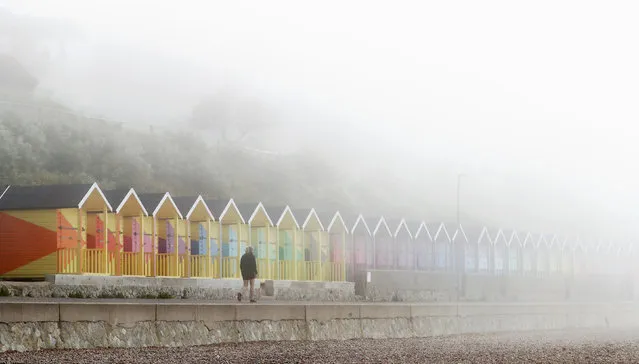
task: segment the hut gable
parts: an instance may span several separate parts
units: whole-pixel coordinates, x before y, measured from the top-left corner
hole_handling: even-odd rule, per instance
[[[218,221],[226,223],[228,221],[241,222],[242,224],[246,224],[246,220],[240,211],[237,205],[234,200],[232,198],[228,199],[206,200],[204,201],[208,206],[214,215],[218,217]]]
[[[106,198],[111,206],[115,207],[115,212],[119,214],[125,206],[129,200],[134,199],[141,209],[143,211],[144,215],[148,216],[148,212],[137,194],[132,187],[131,189],[127,190],[125,189],[109,190],[103,191]]]
[[[252,224],[258,215],[259,212],[262,211],[269,225],[270,226],[274,226],[272,219],[265,208],[261,202],[255,203],[245,203],[237,204],[237,208],[244,219],[248,224]]]
[[[293,213],[297,221],[301,221],[302,229],[306,229],[311,224],[313,224],[313,220],[314,218],[317,226],[313,226],[316,228],[323,231],[324,229],[324,225],[321,220],[319,216],[316,212],[314,208],[306,208],[304,209],[296,209]]]
[[[419,224],[414,235],[416,240],[422,237],[427,240],[432,241],[433,241],[433,236],[427,225],[424,221],[423,221],[419,223]]]
[[[368,224],[365,218],[360,214],[356,219],[351,229],[351,234],[355,234],[354,233],[359,225],[362,224],[368,234],[372,236],[372,234]]]
[[[410,229],[405,219],[403,218],[399,220],[396,219],[387,221],[389,226],[393,232],[393,237],[398,237],[402,230],[406,232],[410,238],[411,239],[413,239],[413,233]]]
[[[327,231],[331,231],[335,224],[341,224],[342,228],[347,232],[348,232],[348,226],[342,217],[339,211],[333,215],[333,217],[328,224],[327,229]]]
[[[94,184],[78,184],[56,185],[32,186],[10,186],[6,188],[0,201],[0,210],[44,210],[70,208],[86,208],[90,210],[102,210],[105,203],[109,211],[113,211],[113,208],[95,182]]]
[[[194,217],[198,220],[202,220],[203,221],[207,219],[214,220],[214,216],[209,207],[204,200],[201,195],[197,196],[187,196],[173,197],[173,200],[178,209],[184,217],[186,219],[190,219]]]
[[[175,212],[182,220],[183,216],[168,192],[164,193],[160,193],[142,194],[138,196],[144,207],[151,215],[162,218],[167,216],[159,216],[162,208],[168,203],[173,208]]]
[[[300,225],[296,217],[293,213],[289,206],[265,206],[267,213],[275,222],[275,226],[280,226],[280,225],[287,214],[291,215],[295,226],[299,229]]]
[[[376,224],[373,233],[374,237],[375,236],[382,231],[386,231],[387,234],[392,237],[394,236],[384,217],[380,217]]]
[[[412,237],[416,238],[421,226],[421,225],[425,223],[423,221],[415,220],[411,220],[409,221],[405,221],[407,227],[410,232]]]

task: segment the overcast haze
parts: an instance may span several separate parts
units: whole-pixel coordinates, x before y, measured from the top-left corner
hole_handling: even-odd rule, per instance
[[[243,89],[269,102],[281,120],[295,124],[295,145],[327,147],[328,133],[339,132],[363,154],[376,151],[391,160],[401,158],[412,169],[433,163],[449,165],[450,175],[432,177],[454,205],[456,173],[469,174],[464,193],[472,193],[472,185],[489,179],[496,189],[512,190],[512,196],[534,202],[536,190],[586,201],[597,216],[628,226],[637,220],[639,176],[636,171],[639,84],[638,5],[631,1],[538,1],[534,2],[492,1],[385,2],[233,1],[13,1],[0,1],[13,11],[71,20],[78,28],[41,74],[41,90],[85,112],[133,122],[173,123],[187,118],[197,98],[226,86]],[[503,209],[518,210],[517,202],[507,198]]]

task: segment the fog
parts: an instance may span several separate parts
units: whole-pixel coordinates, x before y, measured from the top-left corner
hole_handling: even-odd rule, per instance
[[[1,50],[15,55],[40,81],[37,91],[83,113],[139,125],[154,124],[168,129],[183,128],[200,99],[233,89],[232,94],[257,100],[268,110],[272,124],[264,134],[253,135],[245,143],[259,149],[292,154],[301,149],[318,152],[338,167],[360,175],[363,184],[376,182],[376,174],[392,174],[403,195],[428,195],[434,210],[430,218],[454,219],[458,174],[462,174],[460,190],[462,217],[491,215],[490,223],[506,227],[524,221],[548,231],[598,231],[605,236],[634,237],[639,179],[634,163],[639,151],[635,122],[638,118],[639,50],[633,46],[639,26],[635,20],[639,6],[633,2],[540,1],[528,4],[505,1],[390,2],[190,1],[159,3],[155,1],[4,1],[0,5],[20,20],[0,27],[5,39]],[[41,58],[21,52],[19,35],[26,29],[39,29],[46,19],[60,32],[39,35],[47,49]]]

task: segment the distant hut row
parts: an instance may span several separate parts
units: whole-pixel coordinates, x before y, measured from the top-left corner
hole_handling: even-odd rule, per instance
[[[236,203],[233,199],[209,200],[199,196],[173,196],[169,193],[139,194],[132,188],[127,190],[101,190],[96,183],[75,185],[11,186],[0,187],[0,277],[40,278],[48,274],[84,274],[218,278],[239,278],[239,260],[246,247],[252,245],[258,260],[259,276],[264,279],[333,281],[353,280],[356,272],[364,270],[400,270],[447,271],[460,268],[467,272],[494,274],[573,274],[585,271],[620,270],[626,268],[621,264],[609,264],[613,260],[632,252],[631,245],[584,244],[580,239],[482,228],[466,228],[452,224],[367,217],[363,214],[350,214],[337,211],[317,211],[313,208],[297,209],[290,206],[266,206],[260,202]]]

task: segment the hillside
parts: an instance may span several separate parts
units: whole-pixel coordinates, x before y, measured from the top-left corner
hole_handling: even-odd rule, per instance
[[[133,186],[140,191],[155,192],[168,191],[175,195],[200,194],[212,198],[232,198],[244,202],[262,201],[266,204],[290,204],[297,207],[315,207],[320,210],[335,209],[352,213],[362,212],[369,216],[401,217],[454,222],[456,217],[454,195],[449,196],[443,191],[454,190],[454,185],[440,183],[454,178],[439,178],[446,172],[443,167],[431,168],[425,179],[392,163],[382,165],[361,163],[358,169],[354,164],[339,164],[327,157],[310,150],[289,154],[272,154],[260,152],[240,143],[211,142],[202,138],[205,133],[187,124],[174,126],[174,131],[154,128],[150,130],[119,123],[83,117],[49,101],[23,99],[0,103],[0,184],[27,184],[97,182],[106,188]],[[494,185],[479,186],[476,181],[465,181],[461,217],[464,225],[477,224],[570,234],[580,233],[586,217],[576,214],[569,219],[559,220],[551,214],[546,215],[526,206],[533,206],[531,201],[544,199],[542,195],[529,197],[529,202],[501,206]]]

